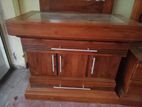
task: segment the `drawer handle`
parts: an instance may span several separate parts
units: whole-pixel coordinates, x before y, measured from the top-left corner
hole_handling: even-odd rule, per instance
[[[88,50],[78,49],[73,49],[61,48],[51,48],[51,50],[58,51],[69,51],[82,52],[98,52],[98,50],[92,50],[86,49]]]
[[[55,70],[54,65],[55,67],[54,62],[54,55],[52,55],[52,69],[53,73]]]
[[[105,0],[96,0],[96,2],[100,2],[101,1],[105,2]]]
[[[62,71],[62,56],[60,54],[59,58],[60,68],[60,74]]]
[[[74,90],[91,90],[91,88],[83,88],[71,87],[60,87],[54,86],[53,88],[57,89],[61,89]]]
[[[96,58],[93,58],[92,66],[91,71],[92,76],[94,74],[94,70],[95,66]]]

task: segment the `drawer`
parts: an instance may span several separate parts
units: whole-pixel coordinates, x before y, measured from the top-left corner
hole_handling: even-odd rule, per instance
[[[132,80],[139,81],[142,83],[142,64],[140,63],[135,66],[136,68],[134,74],[133,72]]]
[[[78,51],[91,50],[96,51],[97,49],[97,52],[102,53],[114,53],[124,55],[126,55],[127,51],[128,51],[129,45],[125,43],[109,42],[102,42],[86,41],[79,41],[63,40],[54,40],[40,39],[36,39],[22,38],[22,44],[25,51],[34,50],[39,50],[39,51],[43,50],[60,49],[71,51],[78,50]]]
[[[31,86],[34,87],[34,86],[39,87],[55,87],[53,86],[58,87],[67,87],[82,88],[98,89],[109,90],[114,90],[116,85],[115,81],[106,79],[82,79],[78,78],[80,79],[76,78],[64,78],[56,77],[58,78],[46,77],[32,76],[30,79]]]

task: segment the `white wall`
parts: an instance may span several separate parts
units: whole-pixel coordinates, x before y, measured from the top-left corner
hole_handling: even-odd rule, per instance
[[[25,61],[23,57],[23,53],[20,39],[16,37],[10,36],[8,36],[8,41],[10,45],[10,49],[12,58],[12,60],[15,66],[25,66]],[[5,20],[10,18],[15,17],[15,13],[12,0],[1,0],[1,2],[0,2],[2,7],[3,13],[3,17]],[[15,58],[14,56],[15,54]]]
[[[115,0],[114,4],[113,13],[118,14],[120,14],[128,18],[131,16],[131,13],[133,6],[135,0]]]
[[[20,5],[22,10],[22,14],[23,13],[34,10],[40,10],[39,1],[40,0],[20,0]]]

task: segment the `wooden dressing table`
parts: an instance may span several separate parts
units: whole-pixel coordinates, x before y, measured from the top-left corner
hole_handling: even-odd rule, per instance
[[[91,102],[108,103],[113,103],[133,105],[140,105],[142,102],[140,101],[142,97],[134,98],[130,98],[129,96],[123,97],[119,97],[116,90],[121,91],[121,95],[123,91],[123,87],[118,87],[122,77],[121,73],[126,72],[121,70],[123,67],[123,63],[125,63],[128,51],[134,44],[142,41],[142,25],[131,20],[125,19],[123,16],[107,14],[111,12],[112,8],[113,0],[100,1],[90,0],[86,6],[86,0],[78,0],[76,4],[74,0],[40,0],[41,12],[32,11],[14,18],[7,20],[6,25],[7,23],[8,34],[15,35],[21,38],[22,44],[28,60],[28,63],[31,74],[30,81],[30,86],[26,92],[26,97],[32,99],[56,100],[71,101]],[[89,7],[90,5],[99,6],[93,9]],[[60,1],[58,5],[57,4],[58,1]],[[98,14],[103,13],[105,14]]]

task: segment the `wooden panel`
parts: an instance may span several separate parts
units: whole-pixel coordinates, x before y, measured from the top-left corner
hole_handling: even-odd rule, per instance
[[[45,88],[40,88],[42,89],[36,88],[28,88],[25,95],[27,99],[35,99],[44,100],[61,101],[65,101],[82,102],[96,103],[113,104],[121,104],[137,107],[141,107],[142,105],[141,99],[138,97],[134,97],[130,98],[129,96],[127,97],[122,98],[118,97],[116,93],[112,91],[101,91],[95,90],[95,91],[93,90],[89,91],[85,90],[87,91],[81,90],[65,90],[61,89]]]
[[[111,14],[112,12],[114,1],[115,0],[105,0],[105,2],[103,8],[103,12],[101,13],[107,13]]]
[[[131,83],[128,91],[126,96],[130,95],[133,96],[139,96],[139,97],[142,101],[142,90],[141,92],[142,88],[142,82],[136,81],[131,81]]]
[[[100,55],[96,56],[97,55],[91,56],[90,56],[89,60],[88,73],[88,77],[96,78],[109,79],[115,80],[117,72],[118,72],[119,65],[121,60],[121,58],[122,57],[113,55],[105,54],[104,55]],[[93,60],[95,60],[94,64],[93,61]]]
[[[142,88],[142,74],[141,70],[142,72],[141,59],[141,53],[140,49],[136,48],[132,49],[130,50],[132,51],[129,51],[127,59],[127,63],[125,67],[124,74],[122,77],[123,77],[122,89],[120,94],[125,96],[138,97],[141,99],[142,99],[142,92],[140,91]]]
[[[115,80],[103,79],[96,79],[80,78],[76,77],[78,78],[72,78],[56,77],[56,78],[48,76],[31,76],[30,81],[31,87],[47,87],[45,88],[49,87],[58,86],[75,87],[80,87],[82,88],[83,86],[88,88],[95,89],[110,90],[114,90],[115,88],[115,84],[116,86]]]
[[[58,68],[59,74],[59,76],[66,77],[85,77],[87,67],[87,63],[88,57],[87,55],[77,54],[76,54],[72,52],[73,53],[68,54],[64,53],[58,55],[58,60],[59,68],[58,66],[59,70]]]
[[[75,40],[98,41],[125,42],[138,42],[142,41],[142,31],[141,33],[142,26],[134,21],[123,18],[117,15],[107,15],[107,19],[105,14],[83,14],[85,15],[79,14],[71,14],[65,15],[65,14],[60,16],[59,13],[50,13],[55,15],[51,18],[48,18],[46,14],[44,14],[37,12],[31,12],[24,15],[11,19],[6,22],[7,26],[7,30],[10,35],[16,35],[22,38],[27,38],[50,39]],[[43,15],[44,19],[40,18],[41,14]],[[90,19],[90,17],[94,17],[90,20],[88,20],[88,18]],[[100,15],[102,17],[100,20]],[[78,17],[77,19],[76,21],[76,17]],[[86,19],[83,18],[86,17]]]
[[[83,41],[77,41],[69,40],[71,41],[61,40],[55,40],[41,39],[37,39],[25,38],[20,39],[22,40],[23,47],[25,51],[34,49],[37,50],[50,50],[52,48],[57,48],[62,47],[60,48],[76,49],[85,49],[98,50],[98,53],[108,53],[106,54],[111,53],[121,55],[123,54],[126,55],[129,47],[130,47],[130,45],[126,43],[109,42],[99,42]]]
[[[113,0],[105,0],[105,2],[100,0],[101,1],[91,0],[40,0],[40,10],[43,12],[48,12],[46,11],[55,12],[72,12],[87,13],[111,13],[113,5]]]
[[[57,69],[56,62],[56,54],[48,53],[47,51],[45,52],[37,52],[31,51],[33,52],[27,52],[28,63],[30,68],[31,74],[34,75],[39,75],[37,76],[41,75],[45,75],[52,76],[57,75],[57,71],[56,67]],[[52,55],[54,55],[54,62],[52,59]],[[53,66],[53,62],[54,64],[54,69]]]
[[[132,12],[131,18],[137,21],[139,21],[140,15],[142,15],[142,0],[135,0],[135,1]]]
[[[133,75],[132,78],[132,80],[139,81],[141,81],[142,84],[142,63],[141,65],[140,63],[136,65],[136,70]]]
[[[133,74],[136,70],[135,67],[136,69],[137,62],[136,64],[137,61],[134,55],[129,51],[127,59],[127,64],[126,62],[125,68],[123,74],[124,72],[122,80],[123,81],[122,86],[122,90],[123,88],[124,93],[122,93],[122,96],[125,92],[125,95],[128,91],[131,83],[131,79]]]

